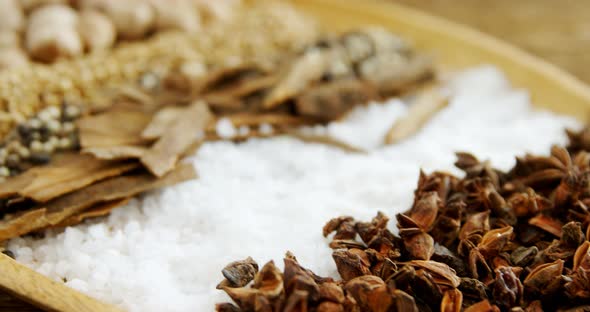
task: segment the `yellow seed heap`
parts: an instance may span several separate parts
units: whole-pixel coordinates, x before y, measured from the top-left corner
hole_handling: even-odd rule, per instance
[[[25,120],[46,106],[60,105],[64,100],[81,105],[99,100],[102,91],[109,87],[135,82],[144,72],[163,72],[176,66],[189,65],[193,69],[252,61],[273,61],[282,53],[295,50],[312,41],[317,37],[317,28],[313,21],[295,10],[287,4],[271,2],[244,8],[230,21],[211,25],[200,34],[166,33],[144,42],[122,45],[109,52],[89,55],[78,59],[58,62],[52,65],[31,65],[0,72],[0,139],[4,138],[18,122]]]

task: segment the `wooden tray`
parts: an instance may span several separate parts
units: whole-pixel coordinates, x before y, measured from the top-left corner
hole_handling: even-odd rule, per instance
[[[535,105],[575,116],[584,122],[590,118],[590,88],[569,74],[541,60],[498,40],[460,25],[399,5],[371,0],[293,0],[294,4],[302,10],[316,17],[327,30],[343,31],[361,26],[374,25],[385,27],[413,41],[418,49],[429,51],[444,69],[459,69],[480,64],[493,64],[502,69],[514,85],[529,90]],[[54,311],[118,311],[114,307],[104,304],[50,280],[24,267],[6,256],[0,254],[0,289],[45,310]],[[30,304],[19,309],[14,300],[0,300],[0,311],[30,311]]]

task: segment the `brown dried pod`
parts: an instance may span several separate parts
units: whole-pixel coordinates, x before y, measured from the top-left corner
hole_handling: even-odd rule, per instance
[[[470,250],[468,258],[468,267],[470,271],[472,277],[488,282],[491,278],[492,272],[492,268],[488,264],[484,256],[477,247]]]
[[[319,304],[316,310],[316,312],[344,312],[345,310],[344,306],[341,304],[328,301],[324,301]]]
[[[378,212],[377,216],[373,218],[370,223],[364,222],[357,222],[354,226],[356,231],[364,242],[367,244],[377,235],[379,234],[380,230],[386,230],[386,228],[389,218],[382,213],[383,212]]]
[[[427,175],[421,170],[420,172],[417,189],[413,192],[417,198],[421,197],[419,195],[423,193],[430,192],[436,192],[443,203],[447,203],[447,197],[452,189],[454,189],[459,179],[449,173],[437,171]]]
[[[496,279],[492,287],[492,293],[495,301],[500,307],[509,308],[520,304],[523,294],[523,285],[512,267],[500,267],[495,269]]]
[[[451,249],[459,235],[461,227],[461,218],[466,207],[464,200],[458,196],[452,196],[446,205],[439,214],[433,228],[429,233],[435,240],[437,242]]]
[[[393,307],[395,307],[394,311],[398,311],[419,312],[418,308],[413,297],[403,291],[398,289],[395,289],[390,292],[393,298]]]
[[[352,248],[365,249],[366,247],[364,243],[353,240],[348,240],[336,239],[332,241],[331,241],[329,245],[330,248],[335,249],[340,249],[342,248],[347,249]]]
[[[309,294],[305,291],[299,290],[295,290],[289,294],[285,302],[285,304],[282,310],[284,312],[291,312],[308,311],[308,296]]]
[[[510,226],[508,226],[503,228],[491,230],[484,235],[481,241],[478,245],[478,249],[487,256],[499,254],[498,253],[502,250],[513,234],[513,228]]]
[[[230,303],[223,303],[219,304],[216,304],[215,310],[218,312],[238,312],[242,311],[240,308]]]
[[[563,178],[558,186],[555,190],[553,196],[554,205],[557,207],[565,206],[571,203],[577,202],[580,197],[583,193],[587,191],[589,183],[589,178],[587,172],[579,172],[577,167],[567,171],[567,174]]]
[[[443,296],[443,291],[441,287],[437,283],[437,282],[431,274],[423,269],[416,270],[416,275],[412,284],[411,283],[412,290],[414,297],[428,306],[433,310],[439,310],[441,301]]]
[[[544,248],[537,256],[535,260],[532,265],[540,264],[554,261],[558,259],[561,259],[565,261],[569,261],[574,255],[575,249],[564,244],[559,240],[553,240],[552,242],[542,241]]]
[[[434,252],[430,259],[439,262],[444,263],[448,265],[455,270],[458,276],[467,276],[467,268],[464,261],[460,258],[453,252],[444,246],[443,246],[435,242],[434,247]]]
[[[222,286],[235,287],[242,287],[246,285],[251,281],[252,281],[258,272],[258,265],[250,256],[244,260],[232,262],[222,269],[222,273],[226,280],[216,287],[220,290]]]
[[[567,150],[571,153],[576,153],[580,151],[590,151],[590,128],[587,126],[581,130],[577,132],[569,129],[565,130],[569,140],[569,144],[567,146]]]
[[[380,98],[374,86],[363,81],[344,79],[346,80],[337,80],[333,82],[320,84],[304,91],[295,100],[295,105],[296,111],[299,115],[311,117],[321,120],[334,120],[343,116],[360,103],[367,103],[372,100],[376,100]]]
[[[406,249],[412,258],[412,259],[425,260],[429,260],[434,252],[434,240],[429,234],[425,233],[420,233],[410,236],[404,237],[404,245]]]
[[[492,168],[490,161],[485,161],[481,162],[473,155],[469,153],[461,152],[456,153],[457,159],[455,166],[462,170],[466,173],[466,178],[470,179],[477,178],[488,178],[496,188],[499,188],[501,179],[504,174],[501,172]]]
[[[438,212],[439,208],[442,204],[439,196],[437,192],[427,192],[419,194],[415,201],[413,206],[408,213],[408,216],[413,219],[420,229],[427,232],[430,230],[436,219]]]
[[[340,286],[333,282],[327,282],[319,284],[319,294],[320,300],[325,301],[330,301],[336,303],[343,303],[345,300],[345,296],[343,291]]]
[[[354,227],[354,218],[347,216],[341,216],[343,217],[334,218],[329,221],[323,228],[323,234],[326,238],[331,232],[336,232],[334,239],[343,240],[353,240],[356,236],[356,231]]]
[[[487,290],[487,286],[482,282],[476,279],[472,278],[461,278],[460,284],[458,288],[462,293],[464,297],[464,302],[468,301],[472,303],[479,302],[484,299],[488,299]]]
[[[467,217],[466,221],[462,227],[459,234],[459,239],[466,240],[470,237],[475,235],[479,235],[483,236],[487,232],[488,232],[490,228],[489,221],[490,211],[484,211],[482,212],[472,214]]]
[[[272,260],[266,264],[256,276],[253,284],[251,288],[239,288],[223,287],[223,289],[242,310],[253,310],[260,311],[255,306],[265,305],[269,305],[269,301],[277,298],[284,293],[283,282],[282,276]]]
[[[562,228],[562,235],[560,241],[563,245],[574,248],[576,248],[585,241],[585,236],[581,228],[581,223],[572,221],[565,224]]]
[[[564,260],[559,259],[554,262],[539,265],[533,269],[525,279],[523,283],[526,288],[526,290],[535,293],[539,293],[546,295],[555,292],[560,285],[560,279],[564,266]]]
[[[539,251],[536,246],[526,247],[522,246],[517,248],[511,253],[510,260],[513,265],[521,267],[524,267],[531,263]]]
[[[552,207],[551,202],[546,198],[538,194],[531,188],[526,188],[525,192],[520,192],[512,194],[508,199],[508,204],[515,212],[516,216],[521,217],[527,216],[534,215],[542,211],[547,210]]]
[[[581,268],[581,269],[586,270],[590,270],[590,242],[586,240],[583,244],[578,247],[575,253],[573,261],[573,270],[576,271]]]
[[[563,224],[559,220],[543,214],[539,214],[531,219],[529,219],[528,223],[544,230],[558,237],[561,237]]]
[[[352,248],[348,250],[342,249],[334,250],[332,256],[336,264],[339,273],[343,280],[347,281],[359,276],[371,274],[369,267],[370,267],[370,262],[365,252],[359,249]]]
[[[320,294],[320,288],[318,285],[310,275],[300,267],[298,265],[295,261],[291,259],[285,258],[285,268],[283,276],[285,290],[287,294],[293,294],[294,292],[301,291],[305,292],[306,296],[306,300],[315,301],[319,300]]]
[[[465,309],[464,312],[500,312],[500,310],[497,306],[493,305],[487,300],[483,300]]]
[[[399,271],[397,266],[392,260],[388,258],[384,258],[383,260],[373,266],[371,270],[373,274],[373,275],[377,276],[381,278],[386,282],[390,282],[388,281]]]
[[[530,302],[528,306],[526,306],[525,311],[526,312],[543,312],[542,304],[540,300],[535,300],[531,302]]]
[[[415,279],[416,271],[412,266],[404,266],[394,273],[387,281],[391,287],[395,288],[400,289],[407,289],[413,281]]]
[[[441,303],[441,307],[440,312],[458,312],[462,310],[462,306],[463,298],[461,291],[457,289],[452,289],[445,292]]]
[[[481,212],[475,213],[468,216],[459,233],[459,243],[457,251],[461,255],[465,256],[469,254],[470,250],[478,244],[479,244],[484,234],[489,231],[490,227],[489,221],[490,211],[488,210]]]
[[[420,268],[425,270],[430,273],[439,285],[447,286],[455,288],[459,286],[460,282],[460,278],[457,276],[455,271],[446,264],[433,261],[413,260],[406,263],[415,268]]]
[[[566,309],[559,309],[556,311],[561,312],[585,312],[590,311],[590,305],[583,305],[575,307]],[[537,310],[540,312],[542,312],[542,310]]]
[[[486,178],[472,178],[474,179],[464,180],[464,189],[467,195],[466,200],[468,207],[466,208],[470,211],[483,211],[488,210],[492,208],[492,203],[490,200],[490,194],[496,192],[496,189],[490,179]]]
[[[379,278],[375,276],[361,276],[348,281],[344,286],[345,291],[353,297],[362,311],[372,312],[383,311],[387,311],[392,304],[393,299],[389,292],[387,285]]]

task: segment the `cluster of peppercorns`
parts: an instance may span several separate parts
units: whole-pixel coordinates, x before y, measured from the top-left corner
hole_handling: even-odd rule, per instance
[[[49,162],[53,153],[59,150],[69,150],[77,147],[78,143],[77,133],[74,121],[80,114],[80,107],[69,104],[65,104],[60,107],[53,106],[46,108],[30,119],[19,124],[15,130],[0,147],[0,180],[16,174],[22,171],[28,166],[42,164]]]

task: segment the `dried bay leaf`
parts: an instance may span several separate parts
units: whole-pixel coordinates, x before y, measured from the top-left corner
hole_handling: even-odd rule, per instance
[[[151,173],[157,176],[162,176],[173,169],[179,158],[192,144],[198,140],[197,136],[200,132],[204,131],[207,125],[213,117],[205,103],[201,101],[196,101],[184,110],[183,114],[145,154],[140,159],[142,163],[146,166]]]
[[[151,120],[151,115],[141,111],[123,110],[113,109],[103,113],[91,116],[83,117],[76,122],[79,130],[80,141],[82,148],[111,146],[130,145],[138,145],[150,142],[141,136],[142,132]]]
[[[297,113],[301,115],[313,117],[322,120],[332,120],[337,119],[343,116],[353,108],[360,104],[364,104],[372,100],[380,99],[376,88],[372,85],[363,81],[352,79],[346,79],[318,85],[303,92],[296,98],[295,103]]]
[[[161,178],[145,173],[129,176],[122,176],[108,179],[52,200],[37,208],[10,216],[6,216],[4,220],[0,221],[0,241],[19,236],[43,228],[59,224],[68,218],[81,212],[97,203],[110,201],[133,196],[146,191],[175,184],[196,178],[196,173],[192,165],[185,164],[176,167],[173,171]]]
[[[167,129],[169,129],[174,122],[180,118],[185,111],[185,108],[181,107],[164,107],[155,114],[150,122],[141,133],[141,137],[148,139],[157,139],[164,135]]]
[[[195,90],[199,93],[208,93],[215,89],[219,88],[225,84],[230,83],[240,77],[249,73],[255,72],[259,70],[255,65],[244,63],[234,66],[226,66],[210,70],[208,74],[203,77],[203,78],[196,82]]]
[[[64,220],[54,227],[63,227],[72,226],[80,223],[86,219],[100,217],[108,215],[114,209],[118,207],[122,206],[126,204],[130,201],[131,197],[127,197],[129,198],[125,198],[98,204],[78,214],[72,216]]]
[[[317,143],[332,146],[340,149],[347,152],[362,154],[367,154],[367,151],[359,147],[354,146],[344,141],[338,139],[334,137],[327,135],[315,134],[311,134],[300,131],[294,130],[286,130],[287,134],[304,142],[313,143]]]
[[[142,157],[148,149],[148,147],[140,146],[131,146],[123,145],[121,146],[97,147],[86,148],[82,150],[82,153],[90,154],[99,159],[111,160],[134,159],[138,159]]]
[[[212,93],[202,96],[202,99],[208,103],[209,107],[217,111],[239,111],[244,109],[244,102],[241,100],[226,94],[215,93]]]
[[[205,94],[206,96],[217,95],[222,95],[231,97],[236,98],[241,98],[248,95],[270,88],[274,85],[279,81],[279,77],[275,74],[276,75],[266,75],[244,79],[240,80],[233,84],[222,88],[213,92]]]
[[[424,91],[418,97],[411,105],[407,115],[396,121],[385,136],[385,144],[393,144],[403,140],[415,134],[437,113],[446,107],[449,102],[449,96],[442,94],[440,90],[436,88],[432,88]]]
[[[67,193],[74,191],[89,185],[97,181],[124,173],[138,167],[139,164],[123,162],[113,162],[98,159],[90,155],[68,153],[57,156],[49,165],[39,167],[35,167],[27,171],[21,175],[0,184],[0,197],[4,198],[8,196],[19,195],[40,202],[44,202]]]
[[[270,109],[282,104],[302,92],[313,83],[320,80],[328,65],[325,56],[321,51],[313,50],[305,54],[294,62],[289,70],[284,77],[282,77],[275,87],[270,92],[265,98],[263,102],[263,107],[266,109]]]
[[[45,208],[40,209],[35,209],[10,216],[6,216],[0,223],[0,241],[19,236],[29,233],[34,230],[45,227],[48,220],[45,218],[46,212]]]

